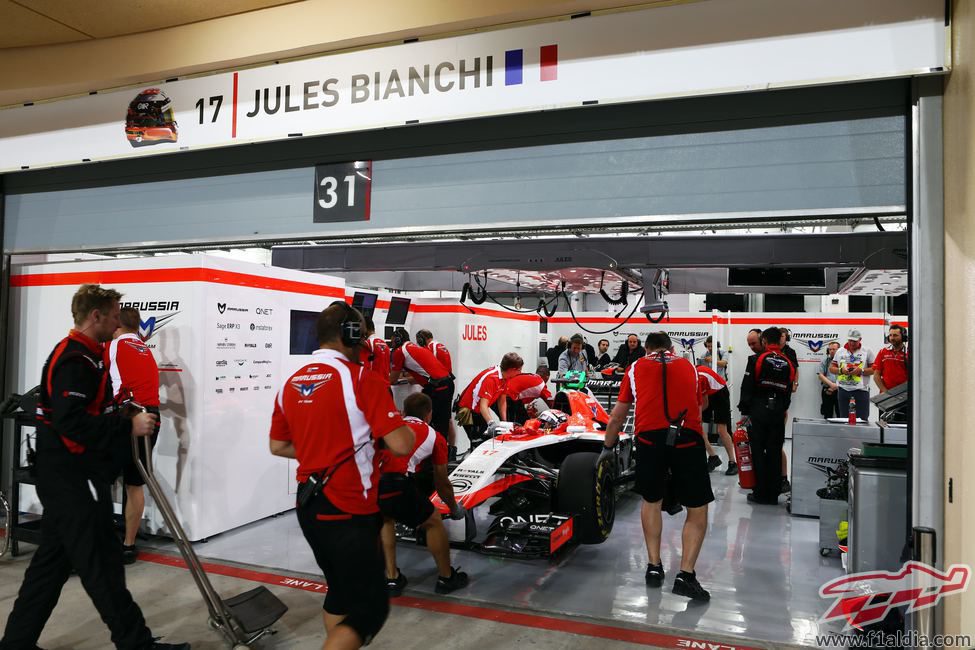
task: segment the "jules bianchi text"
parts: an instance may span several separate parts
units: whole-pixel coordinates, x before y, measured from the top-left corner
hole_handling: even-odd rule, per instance
[[[973,644],[970,635],[936,635],[932,637],[921,634],[916,630],[890,633],[877,630],[856,634],[829,634],[816,636],[816,646],[823,648],[891,648],[971,648]]]

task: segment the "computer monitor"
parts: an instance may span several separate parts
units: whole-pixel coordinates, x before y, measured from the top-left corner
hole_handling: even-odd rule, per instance
[[[352,306],[359,311],[365,318],[371,318],[375,310],[377,299],[377,295],[375,294],[362,292],[355,292],[353,298]]]
[[[319,348],[319,343],[317,337],[317,322],[320,312],[296,310],[290,310],[290,355],[309,355]]]
[[[409,298],[393,297],[390,302],[390,306],[385,323],[387,325],[405,325],[411,302]]]

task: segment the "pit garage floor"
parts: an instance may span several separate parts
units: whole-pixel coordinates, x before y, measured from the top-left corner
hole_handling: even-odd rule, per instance
[[[721,467],[711,475],[716,501],[711,505],[709,530],[697,569],[699,579],[712,593],[711,603],[699,605],[670,593],[671,582],[679,567],[678,552],[683,516],[665,517],[663,559],[668,578],[663,590],[647,589],[643,576],[647,561],[639,517],[639,497],[629,492],[619,502],[614,530],[608,541],[596,546],[575,546],[554,561],[499,559],[464,550],[453,550],[453,564],[461,566],[472,577],[470,586],[454,594],[452,600],[482,607],[512,608],[547,616],[583,617],[615,625],[687,635],[696,638],[738,639],[738,643],[815,646],[815,635],[840,629],[818,623],[828,603],[817,596],[821,584],[842,574],[839,558],[822,558],[819,553],[818,520],[790,517],[783,504],[777,507],[749,505],[735,477],[724,476]],[[318,575],[318,569],[292,513],[286,513],[215,537],[196,545],[197,553],[211,561],[244,564],[287,574]],[[398,565],[410,581],[406,595],[424,598],[434,597],[435,567],[426,549],[402,543],[398,547]],[[158,539],[159,549],[173,551],[172,545]],[[478,520],[479,529],[490,522]]]

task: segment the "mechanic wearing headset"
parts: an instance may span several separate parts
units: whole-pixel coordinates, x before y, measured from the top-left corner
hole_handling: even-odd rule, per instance
[[[320,314],[316,325],[320,349],[314,352],[312,361],[292,375],[283,385],[275,400],[270,432],[270,452],[277,456],[297,459],[298,496],[296,514],[303,533],[329,585],[323,608],[327,638],[324,648],[356,648],[369,643],[384,625],[389,609],[380,544],[381,519],[376,491],[379,480],[377,445],[380,440],[392,455],[410,454],[414,445],[414,434],[395,408],[385,379],[357,363],[366,326],[360,313],[342,300],[334,302]]]
[[[371,317],[364,317],[367,337],[363,342],[360,349],[360,360],[363,366],[376,372],[382,376],[384,380],[388,382],[390,369],[390,351],[387,342],[376,334],[374,322]]]
[[[461,393],[456,404],[457,421],[466,431],[472,447],[482,441],[489,422],[498,420],[498,415],[490,408],[505,392],[507,381],[520,373],[525,361],[516,353],[511,352],[504,355],[499,365],[488,368],[478,373]],[[507,404],[503,399],[499,406],[501,420],[507,420]]]
[[[105,359],[112,383],[114,400],[118,404],[130,398],[157,417],[156,430],[150,437],[150,451],[155,446],[159,428],[159,369],[150,349],[145,345],[139,333],[142,317],[137,309],[127,307],[120,310],[120,325],[111,343],[106,348]],[[124,515],[125,527],[123,546],[123,556],[125,564],[133,564],[138,556],[135,540],[144,513],[145,499],[143,491],[144,481],[131,455],[123,468],[123,481],[125,493]],[[139,456],[144,466],[149,467],[145,446],[138,444]]]
[[[535,400],[540,398],[550,405],[553,397],[547,386],[547,381],[550,376],[547,366],[542,365],[537,368],[535,373],[524,373],[516,375],[508,380],[503,399],[513,401],[508,407],[508,414],[512,422],[523,424],[528,418],[528,413],[525,407]]]
[[[155,642],[141,611],[126,588],[122,546],[115,532],[111,486],[121,471],[123,459],[132,457],[131,436],[143,437],[155,432],[156,416],[142,411],[131,418],[104,411],[110,400],[108,377],[103,361],[103,344],[110,341],[119,324],[119,292],[96,285],[81,285],[71,300],[74,329],[54,347],[44,366],[37,417],[37,493],[44,509],[41,525],[42,537],[24,576],[24,580],[7,621],[0,647],[4,650],[36,650],[38,640],[73,569],[79,576],[83,587],[109,629],[114,646],[120,650],[189,650],[190,644],[166,644]]]
[[[447,443],[429,424],[432,412],[432,401],[422,393],[413,393],[406,398],[403,411],[405,421],[415,434],[415,442],[411,453],[398,457],[383,451],[380,462],[379,505],[384,521],[382,532],[382,543],[385,560],[386,584],[390,597],[400,596],[408,581],[396,565],[396,541],[395,524],[400,523],[426,532],[426,545],[434,559],[438,570],[438,579],[434,590],[439,594],[449,593],[468,585],[468,575],[450,566],[449,539],[440,514],[426,494],[417,489],[414,476],[418,466],[429,458],[432,464],[434,485],[439,498],[450,508],[450,519],[463,520],[466,513],[464,507],[456,501],[447,470]]]
[[[455,390],[453,373],[442,363],[429,348],[411,342],[408,331],[403,328],[397,328],[392,339],[393,350],[390,383],[396,383],[404,371],[410,376],[411,383],[419,384],[425,394],[429,396],[433,404],[433,412],[431,426],[448,441],[448,445],[452,445],[450,440],[452,404]]]
[[[416,341],[418,345],[425,347],[433,353],[435,357],[452,376],[452,359],[448,348],[442,343],[435,340],[432,331],[423,328],[416,333]],[[447,436],[450,460],[454,460],[456,456],[456,432],[453,420],[451,416],[454,393],[456,386],[452,385],[446,400],[446,404],[438,404],[436,408],[437,416],[440,420],[439,426],[443,426],[443,420],[447,422],[448,431]],[[444,397],[441,390],[440,399]]]
[[[897,324],[889,326],[888,339],[888,344],[877,353],[872,366],[875,373],[874,379],[880,393],[884,393],[893,388],[906,382],[908,378],[908,350],[906,346],[907,336],[906,329]]]
[[[624,375],[617,403],[611,414],[600,459],[615,457],[615,447],[631,405],[635,407],[634,428],[636,435],[636,490],[642,497],[641,518],[649,560],[644,580],[648,586],[659,588],[665,579],[660,553],[662,526],[662,503],[667,491],[668,473],[680,503],[688,509],[682,536],[683,546],[679,573],[674,580],[673,593],[701,601],[709,601],[710,595],[696,579],[695,567],[707,529],[708,504],[714,500],[707,465],[701,416],[700,392],[696,369],[691,362],[674,354],[671,339],[666,332],[650,333],[646,341],[646,355],[632,363]]]

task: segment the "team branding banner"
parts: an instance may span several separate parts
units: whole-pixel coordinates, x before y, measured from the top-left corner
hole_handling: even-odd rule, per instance
[[[13,107],[0,112],[0,172],[166,153],[233,144],[600,103],[609,103],[914,75],[943,71],[947,61],[942,0],[864,0],[854,3],[833,3],[828,12],[802,0],[714,0],[561,21],[347,53],[88,95],[70,99]]]

